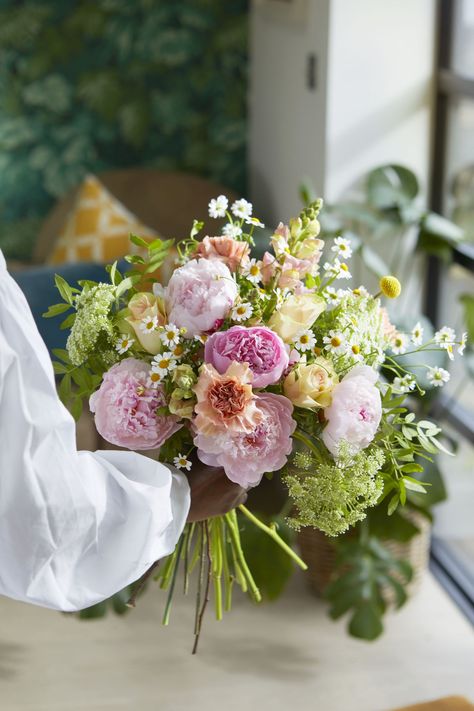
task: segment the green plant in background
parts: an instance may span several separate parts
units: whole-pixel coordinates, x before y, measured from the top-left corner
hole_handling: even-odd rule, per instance
[[[0,2],[0,245],[11,258],[29,258],[42,219],[56,199],[81,181],[86,172],[137,165],[190,171],[212,178],[244,193],[245,183],[248,0],[181,0],[137,0],[131,4],[120,0],[80,0],[70,4],[55,0],[37,0],[19,3],[14,0]]]
[[[432,520],[431,508],[447,497],[441,472],[434,458],[423,461],[423,468],[411,457],[405,473],[415,472],[418,484],[406,486],[405,505],[394,510],[388,505],[385,492],[375,507],[369,509],[366,520],[357,524],[345,535],[332,542],[336,553],[334,574],[324,594],[330,604],[330,613],[335,619],[349,613],[348,631],[351,635],[366,640],[376,639],[383,631],[383,617],[389,605],[400,607],[407,601],[407,585],[411,581],[413,572],[409,563],[393,555],[387,547],[387,542],[409,543],[420,531],[420,516]],[[358,253],[364,266],[377,278],[389,273],[409,275],[404,280],[404,289],[411,287],[406,281],[422,284],[417,269],[424,269],[423,256],[436,256],[445,264],[451,264],[453,250],[465,241],[464,231],[449,220],[419,206],[419,186],[416,176],[406,167],[395,165],[386,165],[371,171],[364,182],[362,192],[354,199],[327,206],[321,217],[323,238],[349,237],[354,252]],[[419,365],[442,366],[446,364],[443,354],[424,352],[411,356],[394,357],[405,369],[416,374],[420,387],[431,392],[431,398],[425,398],[426,407],[430,407],[437,392],[429,382],[420,377]],[[434,335],[434,327],[422,314],[414,313],[412,300],[406,313],[395,314],[396,324],[401,330],[410,331],[418,320],[421,324],[428,339]],[[461,297],[464,306],[466,327],[471,341],[474,332],[474,296],[467,294]],[[303,203],[308,204],[315,198],[310,184],[302,184],[300,192]],[[410,394],[410,407],[419,411],[422,401],[414,392]],[[390,263],[386,264],[387,254],[392,257]],[[417,256],[422,257],[418,264],[414,261]],[[467,368],[471,371],[468,353]],[[418,489],[420,482],[425,491]]]

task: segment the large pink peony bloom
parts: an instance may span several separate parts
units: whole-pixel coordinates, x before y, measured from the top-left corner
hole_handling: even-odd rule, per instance
[[[278,381],[287,367],[289,362],[288,348],[277,334],[268,328],[259,326],[247,328],[239,326],[233,326],[229,330],[212,334],[205,343],[205,361],[212,364],[219,373],[224,373],[233,361],[240,363],[247,362],[253,374],[252,387],[265,387]]]
[[[345,442],[349,447],[349,451],[354,454],[365,448],[372,442],[380,423],[382,412],[380,392],[375,385],[379,375],[372,369],[364,364],[353,368],[332,391],[332,404],[323,411],[328,422],[322,433],[322,437],[326,446],[334,456],[338,455],[341,443]]]
[[[292,449],[292,437],[296,424],[292,417],[293,406],[289,400],[284,396],[263,392],[256,397],[256,404],[262,416],[257,426],[250,432],[236,432],[228,431],[210,435],[197,433],[194,438],[194,442],[198,449],[198,457],[204,464],[223,467],[228,478],[244,487],[252,487],[258,485],[264,473],[276,471],[284,466]]]
[[[103,438],[112,444],[134,450],[142,450],[158,448],[175,432],[182,427],[174,416],[158,416],[155,411],[166,403],[163,391],[160,387],[151,388],[147,385],[150,369],[138,359],[128,358],[115,365],[105,373],[100,388],[90,397],[90,409],[95,415],[96,428]]]
[[[215,259],[226,264],[231,271],[236,271],[240,265],[244,265],[249,262],[249,255],[250,249],[248,243],[240,241],[228,236],[224,236],[212,237],[206,236],[198,245],[196,249],[196,256],[211,259]]]
[[[223,263],[215,259],[199,259],[189,261],[183,266],[175,270],[166,289],[166,294],[165,298],[169,322],[187,330],[185,337],[189,338],[216,329],[229,312],[237,297],[237,286],[227,266]]]

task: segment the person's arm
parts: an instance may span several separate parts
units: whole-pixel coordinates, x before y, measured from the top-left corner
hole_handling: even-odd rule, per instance
[[[190,493],[186,477],[173,469],[133,452],[106,451],[93,453],[76,451],[74,421],[57,397],[51,363],[22,292],[8,274],[0,250],[0,594],[52,608],[67,611],[81,609],[103,600],[140,577],[154,561],[172,552],[186,521],[190,505]]]

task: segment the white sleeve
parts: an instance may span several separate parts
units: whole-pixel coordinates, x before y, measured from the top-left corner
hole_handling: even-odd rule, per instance
[[[136,453],[115,451],[77,452],[75,441],[75,423],[56,395],[52,365],[23,294],[7,272],[3,256],[0,250],[0,594],[52,608],[67,611],[82,609],[103,600],[140,577],[153,562],[172,552],[185,524],[190,504],[189,488],[185,477],[177,471]]]

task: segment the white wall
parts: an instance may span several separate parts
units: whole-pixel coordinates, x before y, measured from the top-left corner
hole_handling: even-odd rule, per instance
[[[287,218],[299,210],[297,191],[301,179],[307,176],[312,179],[317,190],[329,201],[333,201],[369,169],[384,162],[404,163],[418,174],[424,187],[427,182],[431,133],[430,110],[432,99],[436,0],[292,0],[286,15],[280,0],[254,0],[251,22],[250,133],[250,191],[259,213],[271,224],[282,218]],[[315,92],[306,87],[307,56],[313,52],[318,57],[318,85]]]

